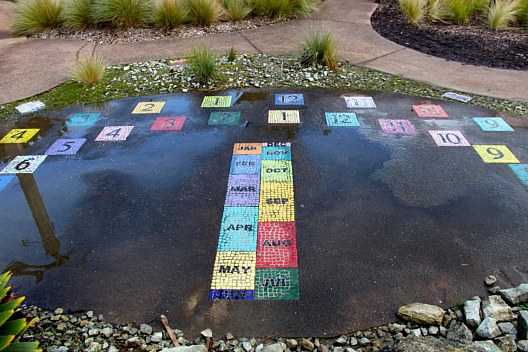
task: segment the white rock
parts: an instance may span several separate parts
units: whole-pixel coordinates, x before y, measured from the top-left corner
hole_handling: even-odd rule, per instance
[[[491,286],[492,285],[497,281],[496,277],[492,275],[489,275],[485,277],[484,281],[487,286]]]
[[[192,346],[181,346],[170,348],[165,348],[160,351],[162,352],[207,352],[207,349],[205,345],[194,345]]]
[[[155,332],[151,337],[151,341],[155,343],[161,342],[163,338],[163,333],[161,332]]]
[[[274,344],[268,345],[263,348],[262,351],[263,352],[283,352],[283,349],[281,344],[280,343],[276,343]]]
[[[242,342],[242,344],[243,349],[247,352],[250,352],[252,348],[251,343],[249,341],[246,341]]]
[[[104,328],[103,328],[100,333],[106,337],[109,338],[113,333],[113,332],[112,328],[108,327]]]
[[[94,342],[90,344],[90,345],[86,351],[89,352],[100,352],[102,348],[99,342]]]
[[[213,333],[211,329],[209,328],[204,330],[201,333],[201,335],[207,338],[207,337],[211,338],[213,337]]]
[[[492,339],[502,334],[501,333],[501,332],[497,325],[497,320],[493,318],[489,317],[485,318],[477,329],[476,332],[477,335],[483,338],[490,339]]]
[[[503,352],[491,341],[478,341],[474,342],[474,345],[483,349],[484,351],[489,352]]]
[[[514,305],[520,305],[518,304],[528,303],[528,284],[522,284],[517,287],[509,289],[500,290],[499,293],[509,304]]]
[[[498,323],[498,326],[500,330],[503,334],[509,334],[515,336],[517,335],[517,330],[515,326],[512,323],[508,322],[501,322],[503,323]]]
[[[488,317],[496,319],[498,322],[514,320],[516,317],[512,311],[512,310],[504,301],[500,296],[496,295],[492,295],[485,298],[482,302],[482,311],[485,318]]]
[[[480,301],[474,300],[469,300],[464,303],[464,312],[466,319],[466,324],[470,327],[475,328],[479,326],[482,320],[481,316],[480,305]]]
[[[521,340],[517,341],[517,346],[518,350],[522,351],[523,352],[528,352],[528,340]]]
[[[436,326],[430,326],[428,329],[428,333],[431,335],[438,335],[439,332],[439,328]]]
[[[140,332],[147,335],[151,335],[153,331],[152,327],[150,325],[146,324],[141,324],[140,327]]]
[[[412,329],[411,332],[411,336],[415,336],[418,337],[422,336],[421,331],[418,327],[417,329]]]
[[[497,338],[494,341],[495,343],[499,348],[502,352],[515,352],[517,351],[517,347],[514,336],[502,336]]]
[[[436,325],[440,325],[443,319],[444,315],[444,310],[437,306],[427,304],[419,303],[412,303],[399,308],[398,313],[399,316],[406,320],[415,322],[419,324]]]

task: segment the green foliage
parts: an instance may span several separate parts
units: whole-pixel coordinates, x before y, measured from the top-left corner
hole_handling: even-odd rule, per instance
[[[317,11],[320,4],[320,0],[290,0],[293,15],[306,15],[314,12]]]
[[[487,10],[488,6],[488,0],[447,0],[447,6],[450,13],[450,17],[458,24],[466,24],[470,17],[475,14],[479,13],[483,13]]]
[[[72,79],[76,80],[86,86],[90,86],[100,81],[104,77],[105,69],[105,64],[104,60],[100,57],[96,55],[92,55],[92,56],[79,59],[75,65],[72,70]]]
[[[227,59],[230,63],[231,62],[235,61],[237,53],[235,48],[231,46],[227,54]]]
[[[510,23],[514,22],[518,8],[518,1],[499,0],[495,0],[495,2],[489,7],[487,19],[489,27],[493,30],[504,29],[508,27]]]
[[[38,347],[38,342],[20,342],[19,340],[28,327],[36,322],[39,318],[27,318],[23,316],[18,307],[25,298],[24,296],[17,299],[15,294],[11,291],[11,287],[6,285],[11,277],[11,273],[8,272],[0,275],[0,351],[9,352],[26,352],[41,351]]]
[[[209,26],[215,23],[220,19],[223,14],[223,10],[221,6],[217,0],[188,0],[189,13],[189,17],[192,23],[203,26]]]
[[[150,7],[148,2],[144,0],[97,0],[95,3],[93,14],[95,22],[101,25],[121,29],[143,27],[149,19]]]
[[[69,28],[78,29],[82,29],[94,26],[94,21],[92,15],[94,0],[68,0],[65,4],[63,15],[64,22],[64,26]]]
[[[262,4],[263,6],[263,14],[271,18],[282,19],[293,13],[290,0],[263,0]]]
[[[443,0],[430,0],[428,6],[427,16],[429,20],[434,21],[444,22],[445,20],[449,15],[449,13]]]
[[[224,6],[226,14],[229,19],[233,21],[240,21],[246,18],[252,10],[246,3],[244,0],[224,0]]]
[[[218,68],[217,57],[213,53],[208,47],[203,46],[193,48],[190,57],[188,58],[188,62],[190,67],[190,71],[194,74],[199,83],[205,84],[216,77],[217,72]]]
[[[427,9],[427,0],[397,0],[403,13],[408,19],[411,23],[415,24],[425,16]]]
[[[12,30],[14,34],[24,36],[38,33],[55,28],[60,27],[62,21],[61,16],[63,9],[63,5],[61,0],[24,0],[17,4],[12,26]]]
[[[173,29],[184,23],[187,20],[188,14],[186,6],[182,0],[157,0],[154,4],[152,15],[152,22],[156,27],[164,29],[168,31]]]
[[[331,33],[328,32],[323,34],[316,30],[311,30],[306,36],[303,44],[301,48],[300,61],[303,65],[308,65],[319,64],[326,65],[329,69],[334,70],[337,66],[337,61],[335,53],[336,46]]]
[[[520,0],[518,4],[517,13],[517,19],[518,19],[520,23],[524,23],[524,24],[528,23],[528,0]]]

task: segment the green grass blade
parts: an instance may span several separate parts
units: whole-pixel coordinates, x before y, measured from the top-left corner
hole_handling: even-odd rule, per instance
[[[0,336],[0,351],[2,351],[14,340],[15,336]]]
[[[0,312],[0,326],[1,326],[14,314],[15,310],[11,310],[3,312]]]
[[[18,298],[6,303],[0,305],[0,312],[3,312],[11,310],[16,308],[25,300],[25,296],[21,296],[23,297]]]
[[[16,341],[18,342],[15,342],[4,351],[7,352],[43,352],[41,351],[43,350],[38,348],[39,344],[38,342],[22,342]]]
[[[27,323],[25,318],[14,320],[13,320],[6,323],[2,326],[0,328],[0,336],[5,336],[12,335],[16,336],[23,332],[26,327]]]
[[[3,289],[6,285],[7,283],[10,279],[12,275],[12,273],[10,272],[6,272],[1,275],[0,276],[0,289]]]

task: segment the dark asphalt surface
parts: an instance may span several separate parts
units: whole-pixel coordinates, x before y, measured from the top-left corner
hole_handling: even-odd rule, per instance
[[[38,113],[24,122],[0,124],[1,137],[14,128],[40,128],[39,134],[26,144],[0,144],[0,170],[18,155],[43,155],[58,138],[86,138],[86,142],[75,155],[48,156],[32,175],[19,175],[0,192],[0,268],[15,270],[14,287],[27,294],[29,302],[48,308],[64,307],[67,311],[93,310],[113,322],[150,322],[165,313],[173,326],[193,336],[209,326],[218,336],[230,330],[236,336],[331,336],[393,321],[398,306],[416,301],[447,306],[484,292],[483,277],[494,272],[503,288],[527,280],[528,189],[505,163],[485,163],[473,147],[438,147],[428,130],[461,131],[471,145],[506,145],[521,163],[528,163],[527,122],[505,118],[515,132],[484,132],[471,118],[496,116],[494,112],[458,103],[374,92],[284,89],[246,91],[231,108],[200,108],[204,95],[234,95],[238,92],[191,93],[125,99],[92,106],[73,106],[61,112]],[[291,142],[295,198],[299,283],[299,301],[208,301],[234,142]],[[384,134],[377,119],[409,119],[417,133],[413,135]],[[328,127],[325,122],[325,112],[356,112],[360,127]],[[300,124],[268,124],[267,111],[271,109],[300,110]],[[126,141],[95,142],[104,126],[134,126]],[[149,131],[157,116],[187,116],[181,131]],[[233,126],[207,126],[212,111],[241,111],[241,124]],[[421,119],[412,108],[416,104],[440,104],[450,118]],[[92,127],[69,127],[64,124],[73,113],[98,112],[102,114]],[[373,96],[377,109],[347,109],[344,96]],[[303,106],[275,106],[275,93],[301,93],[305,97]],[[131,114],[137,102],[167,101],[160,114]]]

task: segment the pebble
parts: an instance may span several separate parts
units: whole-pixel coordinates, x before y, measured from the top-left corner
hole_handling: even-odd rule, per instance
[[[299,345],[297,340],[295,339],[289,339],[288,338],[287,343],[288,348],[292,349],[292,350],[297,348],[298,346]]]
[[[359,339],[359,342],[358,340],[360,346],[366,346],[370,344],[370,340],[368,338],[364,337],[363,337]]]
[[[226,334],[226,338],[227,340],[231,340],[235,337],[229,332],[227,333]]]
[[[153,329],[150,325],[146,324],[141,324],[140,327],[140,332],[143,334],[147,335],[151,335],[153,331]]]
[[[496,277],[492,275],[489,275],[485,277],[484,281],[487,286],[492,286],[497,281]]]
[[[315,347],[313,343],[310,340],[302,338],[301,344],[302,348],[309,351],[313,351]]]
[[[250,352],[252,349],[251,343],[247,341],[243,341],[245,342],[242,342],[242,346],[243,348],[246,352]]]

